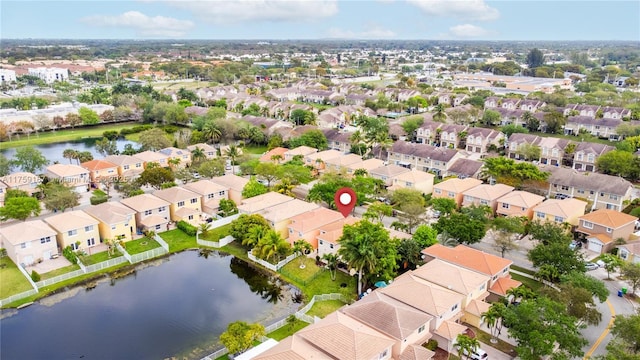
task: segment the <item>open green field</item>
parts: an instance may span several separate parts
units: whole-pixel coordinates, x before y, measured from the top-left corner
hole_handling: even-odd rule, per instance
[[[100,252],[92,255],[84,256],[81,257],[81,260],[84,265],[91,265],[110,260],[111,259],[116,258],[123,255],[118,251],[116,249],[113,254],[109,256],[109,252],[107,251]]]
[[[33,289],[29,282],[9,257],[6,256],[0,259],[0,298],[4,299],[10,296]]]
[[[515,280],[520,281],[521,283],[537,293],[539,289],[543,286],[543,284],[536,280],[526,277],[522,276],[518,274],[511,273],[511,277]]]
[[[86,138],[101,138],[104,131],[119,131],[124,128],[129,128],[137,123],[117,123],[119,124],[100,125],[74,129],[69,129],[39,133],[35,133],[29,136],[23,136],[19,139],[14,138],[14,139],[10,141],[0,142],[0,149],[11,148],[34,145],[80,140]]]
[[[172,82],[168,81],[166,82],[155,82],[152,84],[153,88],[159,91],[168,90],[173,90],[177,91],[181,88],[185,88],[187,90],[194,90],[205,87],[212,86],[213,83],[208,82],[204,81],[178,82]]]
[[[140,239],[136,240],[129,241],[125,243],[125,250],[131,255],[141,253],[145,251],[151,250],[155,248],[160,247],[160,244],[154,240],[145,237]]]

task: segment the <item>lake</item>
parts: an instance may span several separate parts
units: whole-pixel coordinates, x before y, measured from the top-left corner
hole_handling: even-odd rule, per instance
[[[104,157],[95,150],[95,142],[100,139],[96,138],[90,138],[76,141],[52,143],[48,144],[34,145],[33,147],[41,151],[51,164],[57,161],[63,164],[68,164],[70,160],[63,158],[63,150],[71,148],[78,151],[88,151],[92,153],[95,159],[101,159]],[[140,146],[135,142],[123,139],[116,140],[118,150],[122,151],[127,144],[131,144],[136,148]],[[13,158],[17,148],[9,148],[7,149],[0,149],[0,153],[9,159]]]
[[[226,328],[228,323],[238,320],[269,323],[285,317],[299,305],[292,301],[293,288],[261,273],[233,256],[213,252],[206,258],[197,251],[186,251],[137,267],[134,274],[114,280],[104,279],[92,290],[79,287],[42,299],[37,303],[21,310],[5,310],[1,312],[1,332],[0,351],[3,359],[160,359],[178,355],[198,358],[210,352],[211,345]],[[209,344],[209,350],[203,350]]]

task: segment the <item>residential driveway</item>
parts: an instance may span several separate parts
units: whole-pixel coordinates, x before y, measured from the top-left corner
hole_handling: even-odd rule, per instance
[[[483,343],[481,343],[481,349],[485,351],[488,355],[487,359],[494,360],[509,360],[513,359],[513,357]]]

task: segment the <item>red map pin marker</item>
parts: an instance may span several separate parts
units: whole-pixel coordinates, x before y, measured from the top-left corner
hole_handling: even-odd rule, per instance
[[[352,188],[344,187],[335,192],[334,201],[338,210],[342,213],[344,217],[348,216],[356,205],[357,197],[355,192]]]

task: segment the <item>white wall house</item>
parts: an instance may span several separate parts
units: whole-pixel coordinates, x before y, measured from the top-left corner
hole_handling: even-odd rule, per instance
[[[16,80],[16,75],[15,71],[6,69],[0,69],[0,83],[11,82],[15,82]]]
[[[58,68],[47,68],[42,67],[38,68],[28,68],[28,75],[35,76],[41,79],[47,83],[52,83],[56,81],[67,81],[69,77],[68,69]]]

